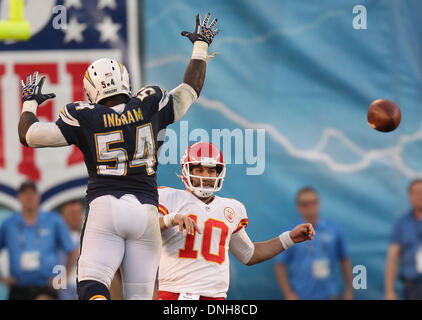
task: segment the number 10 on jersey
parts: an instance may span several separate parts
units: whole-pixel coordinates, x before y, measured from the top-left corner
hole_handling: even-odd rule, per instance
[[[147,174],[151,175],[155,173],[154,166],[156,162],[155,155],[155,145],[151,123],[136,127],[136,145],[134,154],[130,160],[127,150],[123,148],[112,148],[113,144],[121,143],[125,142],[122,130],[95,134],[95,138],[97,158],[97,162],[114,162],[114,164],[97,165],[97,172],[101,175],[110,175],[123,176],[127,174],[127,167],[136,167],[145,166]]]
[[[225,249],[226,241],[229,230],[225,223],[219,220],[213,219],[211,218],[204,222],[204,225],[202,237],[201,254],[206,261],[215,262],[219,264],[223,263],[225,260]],[[184,258],[197,259],[198,255],[198,251],[194,250],[194,246],[195,240],[197,234],[195,230],[194,235],[186,235],[185,244],[184,248],[179,249],[179,258]],[[218,253],[216,254],[211,253],[211,248],[213,229],[221,229],[220,238],[218,242]],[[188,216],[197,223],[197,215],[190,215]]]

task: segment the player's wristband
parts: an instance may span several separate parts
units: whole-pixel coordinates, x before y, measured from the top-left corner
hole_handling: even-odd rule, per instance
[[[208,44],[204,41],[195,41],[194,43],[193,50],[192,54],[191,59],[196,59],[200,60],[207,61],[208,49]]]
[[[175,211],[164,216],[163,219],[164,225],[168,228],[174,227],[176,225],[174,221],[175,217],[177,213]]]
[[[294,245],[294,243],[290,235],[290,231],[285,231],[287,232],[283,232],[279,237],[281,243],[284,249],[285,250],[286,250],[292,246]]]
[[[23,103],[22,112],[31,112],[35,114],[38,106],[38,102],[37,104],[36,100],[28,100]]]

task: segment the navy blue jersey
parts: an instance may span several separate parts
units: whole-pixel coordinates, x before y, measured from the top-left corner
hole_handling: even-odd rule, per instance
[[[97,197],[103,195],[113,195],[119,198],[126,193],[135,195],[141,203],[158,205],[158,196],[156,180],[156,172],[158,163],[156,155],[161,143],[157,141],[157,136],[160,130],[165,128],[174,121],[173,98],[158,86],[148,86],[140,90],[135,97],[131,97],[121,113],[103,105],[80,102],[69,104],[61,111],[59,118],[56,122],[68,143],[76,145],[82,151],[89,176],[87,191],[87,199],[88,203]]]

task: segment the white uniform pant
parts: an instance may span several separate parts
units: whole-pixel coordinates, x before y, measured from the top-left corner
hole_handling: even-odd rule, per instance
[[[110,195],[101,196],[93,200],[90,204],[82,240],[81,252],[78,262],[78,281],[89,280],[95,280],[101,282],[109,288],[116,271],[120,266],[122,278],[123,292],[125,299],[152,299],[161,249],[161,236],[159,224],[159,215],[156,207],[149,204],[141,204],[135,196],[127,194],[118,199]]]

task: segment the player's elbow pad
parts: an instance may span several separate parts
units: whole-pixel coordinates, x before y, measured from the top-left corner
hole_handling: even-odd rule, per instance
[[[231,236],[230,244],[230,252],[235,256],[237,260],[246,265],[250,262],[254,254],[255,250],[255,246],[243,228]]]
[[[169,92],[173,97],[174,121],[175,122],[179,120],[186,113],[189,108],[198,98],[197,94],[193,88],[185,83],[184,82]]]
[[[29,128],[25,136],[26,141],[28,146],[33,148],[50,147],[56,147],[65,146],[69,145],[66,140],[62,133],[56,124],[52,122],[45,123],[41,122],[34,122]]]

